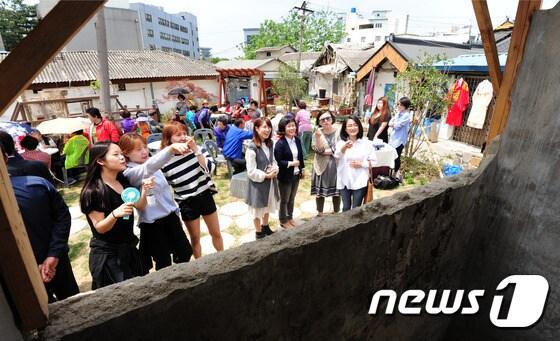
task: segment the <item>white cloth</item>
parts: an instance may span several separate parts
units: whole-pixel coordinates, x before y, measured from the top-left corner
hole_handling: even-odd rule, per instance
[[[255,151],[251,149],[247,149],[245,156],[246,162],[247,174],[250,181],[259,182],[263,182],[265,179],[266,173],[263,171],[257,168],[256,157]],[[254,208],[249,205],[249,213],[255,218],[262,219],[265,214],[274,214],[278,211],[279,203],[276,199],[274,192],[274,188],[272,182],[271,182],[267,206],[262,208]],[[262,149],[265,153],[269,160],[273,149],[269,148],[263,144]],[[278,168],[276,160],[272,156],[273,162],[272,166]]]
[[[467,126],[479,129],[483,128],[486,117],[488,106],[491,101],[493,97],[493,88],[492,83],[488,80],[484,80],[478,85],[472,98],[472,105],[470,113],[467,122]]]
[[[337,159],[337,189],[343,189],[346,187],[347,189],[356,190],[367,186],[367,184],[369,177],[369,161],[375,161],[376,157],[374,151],[373,144],[368,140],[364,138],[355,141],[352,147],[346,150],[345,153],[342,153],[342,148],[347,141],[338,141],[334,157]],[[361,168],[354,168],[350,166],[350,161],[360,161],[362,166]]]
[[[375,158],[372,162],[372,167],[388,167],[394,169],[395,160],[398,156],[396,149],[390,145],[384,143],[384,146],[378,150],[374,150]]]
[[[295,141],[295,138],[291,138],[291,139],[286,137],[286,141],[288,142],[288,145],[292,154],[293,158],[293,160],[298,160],[298,152],[297,145]],[[299,165],[298,167],[294,167],[294,173],[295,175],[299,174],[300,170]]]

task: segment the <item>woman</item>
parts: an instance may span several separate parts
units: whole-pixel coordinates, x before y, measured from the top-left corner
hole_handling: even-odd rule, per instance
[[[374,111],[368,121],[369,123],[368,134],[367,136],[369,140],[381,139],[386,143],[388,143],[388,124],[391,119],[390,111],[388,105],[388,101],[386,97],[380,97],[377,102],[376,107]]]
[[[279,172],[277,178],[280,197],[280,203],[279,218],[281,226],[285,228],[292,228],[296,226],[293,216],[295,198],[300,180],[303,176],[304,168],[304,155],[301,141],[297,136],[297,131],[296,122],[290,118],[284,118],[279,122],[277,134],[281,136],[274,148],[274,156],[279,168]]]
[[[200,216],[204,219],[212,239],[213,246],[218,251],[223,251],[223,241],[220,230],[217,209],[213,196],[216,192],[215,185],[210,179],[210,175],[215,165],[207,151],[198,147],[194,139],[187,135],[186,127],[179,123],[173,122],[164,126],[161,147],[164,148],[174,143],[186,143],[189,149],[189,153],[172,157],[161,170],[174,191],[174,196],[179,205],[181,216],[187,227],[193,250],[193,254],[195,258],[201,257],[200,231]]]
[[[312,140],[312,148],[315,152],[313,164],[313,170],[311,190],[311,194],[316,196],[316,205],[319,217],[323,214],[325,197],[332,197],[333,207],[334,213],[338,213],[340,209],[340,195],[336,186],[337,182],[337,165],[334,155],[339,136],[337,131],[333,125],[336,118],[331,112],[327,111],[317,116],[317,129],[313,135]]]
[[[311,113],[306,110],[307,107],[305,102],[299,100],[298,106],[300,110],[296,113],[295,120],[297,124],[297,130],[299,134],[303,148],[303,158],[305,159],[309,153],[309,149],[311,141],[312,133],[312,126],[310,121],[311,117]]]
[[[395,173],[399,172],[401,164],[401,155],[407,140],[411,122],[410,112],[411,100],[407,97],[403,97],[399,99],[397,109],[397,113],[392,119],[388,125],[394,129],[391,139],[390,144],[396,149],[398,156],[395,162],[395,167],[394,171]]]
[[[80,204],[81,210],[85,215],[93,235],[90,242],[89,266],[92,277],[92,290],[144,274],[136,245],[138,240],[133,233],[134,216],[133,209],[143,210],[146,206],[146,191],[152,187],[149,180],[144,181],[139,201],[135,203],[124,203],[121,197],[122,190],[131,186],[122,173],[126,168],[126,160],[118,145],[110,142],[101,142],[93,145],[91,151],[91,160],[84,186],[80,195]]]
[[[189,151],[187,144],[173,144],[155,154],[152,158],[148,159],[148,150],[146,140],[140,135],[133,133],[123,134],[118,144],[128,162],[124,175],[133,186],[140,186],[144,178],[154,176],[154,188],[147,194],[148,204],[144,210],[140,212],[138,220],[140,231],[140,245],[139,249],[144,265],[148,265],[144,271],[149,271],[152,267],[152,258],[155,263],[155,269],[158,270],[171,265],[172,261],[176,263],[188,262],[192,254],[192,248],[184,232],[179,216],[179,209],[172,196],[167,181],[160,168],[176,154],[183,154]]]
[[[267,118],[259,118],[254,121],[253,136],[253,141],[248,147],[245,155],[249,182],[249,187],[247,192],[246,203],[250,207],[250,211],[254,218],[253,220],[256,232],[256,239],[260,239],[273,233],[268,224],[270,214],[274,213],[277,209],[279,198],[279,192],[276,178],[279,171],[278,166],[274,158],[272,138],[271,140],[272,126],[271,121]]]
[[[335,153],[335,157],[338,161],[337,170],[337,188],[341,193],[343,205],[343,212],[361,205],[367,192],[367,187],[369,176],[369,161],[375,159],[374,149],[372,143],[363,138],[363,128],[358,116],[351,115],[342,125],[340,136],[341,140],[337,144]]]
[[[120,115],[122,118],[121,124],[122,132],[125,133],[135,132],[137,128],[137,126],[136,121],[132,118],[131,117],[131,113],[128,111],[123,111]]]

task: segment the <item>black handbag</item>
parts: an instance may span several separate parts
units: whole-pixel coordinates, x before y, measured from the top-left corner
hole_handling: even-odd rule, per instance
[[[373,184],[376,189],[380,189],[384,190],[393,189],[399,186],[399,179],[393,176],[378,175],[375,179],[374,178]]]

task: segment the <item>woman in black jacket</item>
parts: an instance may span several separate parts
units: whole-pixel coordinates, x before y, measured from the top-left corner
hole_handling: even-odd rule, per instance
[[[303,176],[304,166],[304,156],[301,142],[297,135],[297,128],[295,120],[290,117],[285,117],[279,122],[277,134],[281,136],[274,148],[274,155],[279,167],[278,182],[280,197],[280,204],[279,217],[280,223],[283,228],[292,228],[296,226],[293,216],[295,198],[300,180]]]

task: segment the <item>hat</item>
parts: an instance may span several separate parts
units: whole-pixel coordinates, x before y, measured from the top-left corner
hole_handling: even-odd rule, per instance
[[[310,109],[311,113],[313,111],[321,111],[321,109],[317,106],[312,106]]]
[[[139,117],[147,117],[147,114],[143,112],[138,112],[136,115],[137,119]]]
[[[138,116],[136,119],[137,122],[147,122],[149,121],[148,117],[144,116]]]

